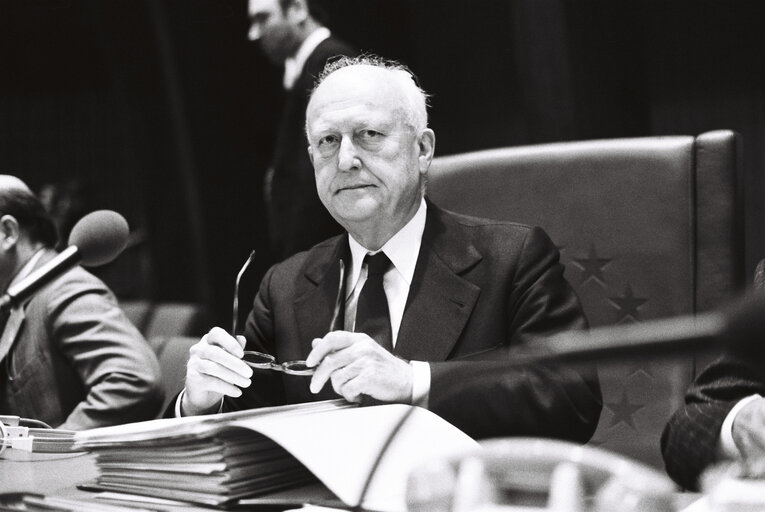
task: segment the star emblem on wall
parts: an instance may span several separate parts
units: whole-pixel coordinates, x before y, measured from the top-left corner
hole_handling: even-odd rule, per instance
[[[649,367],[647,362],[641,361],[628,361],[625,365],[625,373],[628,378],[633,376],[639,373],[641,373],[650,378],[653,378],[653,374]]]
[[[628,400],[626,388],[623,388],[621,397],[618,402],[614,402],[604,403],[605,407],[611,411],[613,415],[610,422],[609,427],[617,426],[620,423],[624,423],[634,430],[637,430],[633,417],[635,413],[645,406],[632,403]]]
[[[636,322],[640,322],[639,308],[647,302],[647,298],[636,297],[630,285],[627,283],[623,295],[619,297],[609,297],[609,301],[617,310],[617,316],[616,323],[619,323],[625,320],[631,320]]]
[[[581,284],[584,284],[592,278],[603,286],[606,286],[603,270],[613,260],[609,258],[599,258],[594,244],[591,244],[588,256],[585,258],[574,258],[571,262],[582,271],[582,277]]]

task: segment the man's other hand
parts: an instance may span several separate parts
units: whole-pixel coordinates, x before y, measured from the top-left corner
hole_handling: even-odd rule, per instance
[[[360,402],[364,396],[387,402],[411,403],[412,394],[413,371],[410,364],[387,351],[366,334],[343,331],[329,332],[324,338],[314,339],[312,343],[313,348],[306,360],[307,365],[316,369],[311,381],[310,391],[317,394],[329,380],[334,390],[350,402]]]
[[[747,476],[758,477],[765,477],[765,398],[757,398],[750,402],[741,409],[735,417],[732,428],[732,435],[735,443],[742,457]]]
[[[181,410],[184,415],[194,415],[208,412],[220,403],[222,396],[239,397],[242,393],[241,389],[251,385],[252,369],[242,360],[245,340],[242,336],[234,338],[221,328],[215,327],[190,348],[185,384],[185,391],[181,405]]]

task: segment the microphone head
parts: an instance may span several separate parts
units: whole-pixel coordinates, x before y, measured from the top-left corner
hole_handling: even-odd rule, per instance
[[[77,247],[83,266],[98,266],[108,263],[118,256],[127,245],[129,230],[128,224],[124,217],[118,213],[110,210],[99,210],[90,213],[81,218],[75,225],[70,234],[68,243]]]

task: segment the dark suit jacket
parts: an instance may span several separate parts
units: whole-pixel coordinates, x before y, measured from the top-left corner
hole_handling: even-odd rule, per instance
[[[79,266],[62,275],[40,290],[21,308],[12,311],[0,340],[0,413],[38,419],[58,428],[80,430],[154,418],[162,406],[163,398],[158,360],[146,341],[120,310],[113,295],[101,281]],[[52,259],[56,253],[48,250],[39,261],[38,267]]]
[[[301,74],[291,90],[287,91],[280,121],[272,164],[274,171],[269,212],[269,224],[274,254],[281,259],[309,248],[317,243],[342,232],[342,228],[334,221],[322,204],[317,195],[313,168],[307,152],[307,141],[305,133],[305,115],[310,92],[316,79],[329,58],[340,55],[352,56],[358,52],[334,37],[330,37],[319,44],[307,60]]]
[[[430,409],[474,437],[509,435],[530,435],[563,438],[584,442],[590,438],[596,426],[601,408],[600,390],[596,378],[553,368],[514,366],[503,350],[509,346],[533,344],[536,337],[568,329],[586,328],[586,322],[576,295],[564,278],[557,250],[542,229],[510,223],[469,217],[446,212],[429,203],[422,243],[394,353],[405,359],[431,362]],[[338,288],[340,257],[348,258],[347,235],[330,239],[271,268],[264,278],[247,322],[245,335],[250,348],[273,353],[279,362],[305,358],[311,349],[311,340],[327,333]],[[239,399],[225,399],[226,410],[338,397],[328,384],[319,395],[310,394],[307,377],[284,376],[275,372],[256,370],[252,384]]]
[[[765,364],[762,354],[750,354],[730,352],[717,359],[698,376],[686,395],[684,404],[672,417],[665,428],[661,440],[662,452],[667,472],[678,484],[687,489],[698,490],[698,478],[707,467],[714,462],[722,425],[727,415],[736,403],[745,397],[755,394],[765,395]]]

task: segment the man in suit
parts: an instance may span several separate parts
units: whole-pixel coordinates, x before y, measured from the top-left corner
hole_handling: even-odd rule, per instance
[[[661,440],[662,452],[668,474],[685,489],[698,490],[700,485],[699,479],[705,469],[717,462],[738,461],[744,474],[760,478],[765,477],[765,380],[765,361],[758,348],[737,347],[728,351],[709,366],[698,376],[685,397],[685,403],[672,417],[665,428]]]
[[[176,414],[198,414],[220,410],[226,410],[339,397],[355,402],[368,399],[424,405],[476,438],[503,435],[549,436],[586,442],[594,431],[602,405],[597,379],[552,367],[513,365],[505,349],[510,346],[533,346],[535,338],[566,329],[587,327],[578,299],[564,278],[557,250],[542,230],[516,224],[464,216],[444,211],[424,198],[426,176],[434,153],[435,135],[427,126],[426,97],[406,67],[369,56],[338,61],[328,65],[311,97],[306,115],[309,150],[321,202],[347,232],[317,245],[271,268],[264,278],[247,322],[244,337],[236,338],[216,327],[191,348],[184,391],[176,404]],[[252,369],[241,361],[244,347],[273,354],[279,362],[300,359],[316,369],[311,379]],[[338,293],[342,293],[339,314],[341,328],[328,333]],[[345,280],[340,284],[340,259],[345,263]]]
[[[305,149],[305,113],[309,93],[316,77],[330,58],[340,55],[356,55],[355,50],[335,37],[319,22],[323,14],[307,0],[250,0],[248,8],[251,23],[249,35],[250,40],[258,42],[263,53],[274,63],[285,68],[283,83],[285,95],[272,163],[266,174],[265,188],[271,245],[275,257],[282,259],[343,231],[336,223],[321,204],[316,194],[312,167]]]
[[[148,344],[120,310],[113,295],[100,280],[78,266],[55,279],[22,304],[0,318],[0,413],[38,419],[56,428],[80,430],[154,418],[161,407],[163,400],[158,361]],[[55,257],[56,230],[40,202],[22,181],[12,176],[0,175],[0,289],[6,290]]]

